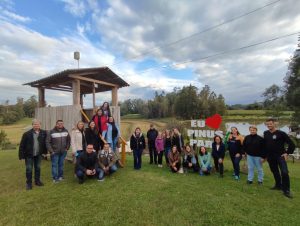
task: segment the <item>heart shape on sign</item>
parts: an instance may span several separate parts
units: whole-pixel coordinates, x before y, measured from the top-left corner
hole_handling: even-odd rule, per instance
[[[207,118],[205,121],[205,124],[209,127],[214,129],[218,129],[220,126],[222,122],[222,117],[218,114],[216,114],[212,116]]]

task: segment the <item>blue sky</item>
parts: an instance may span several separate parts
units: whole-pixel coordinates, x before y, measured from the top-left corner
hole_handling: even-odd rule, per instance
[[[200,88],[207,84],[218,94],[223,94],[227,104],[244,103],[251,103],[262,99],[261,95],[265,88],[273,84],[283,85],[283,80],[287,70],[287,61],[297,47],[297,35],[292,36],[252,48],[226,55],[210,58],[204,61],[187,61],[202,58],[209,55],[300,31],[300,1],[292,0],[280,1],[254,13],[197,36],[193,34],[265,5],[271,1],[260,1],[234,0],[229,3],[225,0],[201,1],[188,0],[184,1],[152,0],[137,1],[133,0],[110,0],[106,1],[88,0],[51,0],[47,1],[31,0],[22,1],[4,0],[0,2],[0,102],[7,100],[14,102],[19,95],[25,98],[38,93],[34,88],[22,86],[23,83],[38,79],[69,68],[74,68],[78,65],[73,59],[73,52],[77,50],[81,52],[80,67],[91,67],[108,66],[131,85],[120,90],[120,100],[131,98],[150,99],[156,91],[171,91],[176,87],[192,84]],[[51,91],[46,91],[46,100],[50,105],[71,104],[71,94]],[[110,93],[97,94],[97,103],[110,99]],[[91,103],[90,97],[86,99],[87,106]]]

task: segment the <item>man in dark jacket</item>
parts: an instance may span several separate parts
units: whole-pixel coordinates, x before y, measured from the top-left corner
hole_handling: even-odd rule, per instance
[[[150,158],[150,164],[153,164],[153,159],[154,161],[154,163],[157,164],[157,154],[155,146],[155,141],[158,135],[158,131],[155,129],[153,124],[150,124],[150,128],[147,132],[148,146]]]
[[[41,155],[47,153],[46,144],[46,131],[40,129],[41,125],[40,121],[35,118],[32,122],[32,129],[24,133],[21,140],[19,148],[19,160],[25,159],[26,171],[26,189],[31,191],[32,187],[32,170],[34,165],[35,186],[44,186],[40,179],[40,173],[41,171],[40,166],[42,157]]]
[[[79,184],[85,183],[84,182],[85,175],[86,176],[92,178],[96,177],[98,176],[100,171],[98,163],[97,155],[93,148],[93,144],[88,144],[86,150],[81,154],[77,160],[76,165],[75,171],[79,181],[78,180]]]
[[[62,180],[63,180],[63,176],[64,160],[67,154],[67,151],[70,147],[70,136],[68,130],[64,128],[64,123],[62,120],[58,120],[54,129],[50,130],[49,135],[48,133],[46,142],[47,148],[51,155],[52,168],[52,172],[53,182],[56,183]]]
[[[251,184],[253,183],[254,173],[254,169],[256,168],[258,172],[258,184],[262,186],[263,180],[263,176],[264,176],[262,164],[265,160],[266,156],[264,149],[264,141],[262,137],[257,134],[257,127],[253,125],[249,127],[250,134],[248,135],[244,138],[243,147],[244,152],[247,154],[248,173],[248,177],[247,184]]]
[[[273,190],[282,190],[284,195],[289,198],[293,198],[290,192],[290,182],[288,173],[288,169],[286,161],[288,157],[288,154],[292,154],[294,152],[295,146],[292,141],[285,132],[275,129],[275,123],[274,119],[267,119],[266,123],[268,130],[264,132],[264,139],[268,162],[276,183],[274,187],[270,188]],[[285,144],[287,144],[289,148],[285,149]],[[281,176],[280,174],[281,171]]]

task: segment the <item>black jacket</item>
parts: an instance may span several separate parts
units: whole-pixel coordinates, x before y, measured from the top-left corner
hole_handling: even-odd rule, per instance
[[[88,169],[91,170],[98,168],[99,168],[97,155],[96,152],[94,152],[90,153],[90,154],[85,151],[84,150],[78,159],[77,158],[76,166],[76,170],[80,170],[84,172]]]
[[[85,131],[85,137],[87,145],[89,144],[93,144],[94,150],[98,151],[100,148],[100,139],[98,133],[99,132],[95,129],[96,130],[89,129],[91,128],[86,128]]]
[[[243,144],[243,149],[244,151],[247,155],[259,157],[266,158],[266,155],[264,147],[264,139],[260,136],[256,134],[257,135],[252,135],[250,134],[245,137]]]
[[[33,157],[33,148],[34,144],[33,137],[34,130],[32,129],[23,134],[20,144],[19,149],[19,160],[24,159],[28,157]],[[47,134],[45,130],[40,130],[38,138],[39,144],[39,154],[47,154],[46,141]]]
[[[151,145],[155,144],[155,139],[156,139],[158,135],[158,131],[155,129],[149,129],[147,133],[148,144],[153,144]]]
[[[172,145],[176,145],[177,146],[177,150],[179,151],[180,154],[182,151],[182,147],[183,149],[184,143],[183,137],[182,135],[178,136],[179,135],[174,135],[172,138],[172,142],[171,140]]]
[[[265,146],[267,154],[267,158],[275,158],[279,157],[283,154],[286,153],[291,154],[293,153],[295,149],[295,145],[285,132],[278,130],[272,133],[268,130],[264,132],[264,138]],[[285,144],[289,145],[288,146],[287,151],[285,148]]]
[[[224,159],[225,155],[225,147],[224,143],[221,143],[218,150],[217,151],[217,146],[215,142],[213,142],[212,145],[212,156],[213,158],[217,158],[220,159],[218,158]]]
[[[243,147],[242,149],[242,144],[240,140],[236,140],[236,138],[235,137],[231,137],[233,138],[229,139],[227,143],[229,152],[230,154],[230,156],[235,156],[237,154],[244,154]]]
[[[144,150],[146,146],[145,142],[145,138],[144,138],[143,134],[140,134],[139,138],[138,136],[137,138],[135,134],[132,134],[131,138],[130,139],[130,146],[131,150]]]

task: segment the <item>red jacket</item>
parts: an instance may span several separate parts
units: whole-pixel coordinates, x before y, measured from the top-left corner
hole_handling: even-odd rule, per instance
[[[102,116],[94,115],[92,119],[95,123],[95,125],[98,131],[101,133],[104,131],[107,131],[107,123],[108,121],[107,116],[103,115]],[[100,117],[100,121],[99,123],[99,119]],[[100,129],[99,127],[100,124]]]

